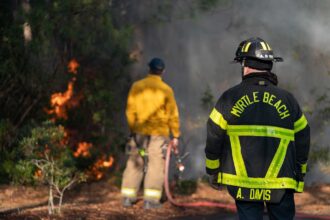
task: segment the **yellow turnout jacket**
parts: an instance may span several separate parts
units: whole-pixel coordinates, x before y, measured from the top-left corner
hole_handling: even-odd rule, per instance
[[[126,111],[126,115],[131,132],[147,135],[154,135],[169,136],[170,132],[172,133],[173,137],[180,137],[179,122],[179,114],[172,88],[164,82],[162,80],[160,76],[152,74],[148,74],[145,78],[134,83],[133,84],[129,92]]]

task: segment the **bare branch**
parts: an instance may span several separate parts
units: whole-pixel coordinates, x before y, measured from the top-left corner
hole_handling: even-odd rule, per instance
[[[64,193],[64,191],[70,187],[76,182],[78,181],[78,177],[76,176],[62,189],[62,193]]]
[[[60,195],[62,192],[58,186],[57,184],[53,183],[52,182],[52,186],[54,186],[56,190]]]

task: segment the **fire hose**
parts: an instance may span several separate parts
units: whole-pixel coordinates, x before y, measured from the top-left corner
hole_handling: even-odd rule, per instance
[[[224,209],[232,212],[236,212],[236,206],[233,204],[227,204],[219,202],[204,201],[188,202],[177,202],[173,197],[170,190],[169,183],[169,167],[171,158],[171,154],[173,146],[172,142],[171,141],[168,145],[166,153],[165,166],[165,181],[164,179],[165,191],[166,195],[170,203],[175,206],[182,207],[216,207]],[[330,216],[312,215],[298,212],[295,216],[299,218],[308,219],[313,219],[330,220]]]

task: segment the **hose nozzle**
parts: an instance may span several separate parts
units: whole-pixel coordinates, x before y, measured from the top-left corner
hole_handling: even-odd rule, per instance
[[[179,171],[182,172],[184,171],[185,167],[182,162],[181,159],[178,159],[176,162],[176,166]]]

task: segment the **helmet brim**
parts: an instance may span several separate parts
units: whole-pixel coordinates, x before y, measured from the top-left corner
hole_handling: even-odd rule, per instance
[[[274,62],[283,62],[285,60],[281,57],[274,57]]]
[[[253,59],[259,59],[257,58],[252,57],[248,57],[238,56],[240,57],[235,57],[233,61],[230,62],[233,63],[239,63],[243,61],[243,60],[247,58],[250,59],[248,58]],[[275,58],[265,59],[261,59],[259,60],[266,61],[278,62],[282,62],[285,60],[281,57],[273,57]]]

